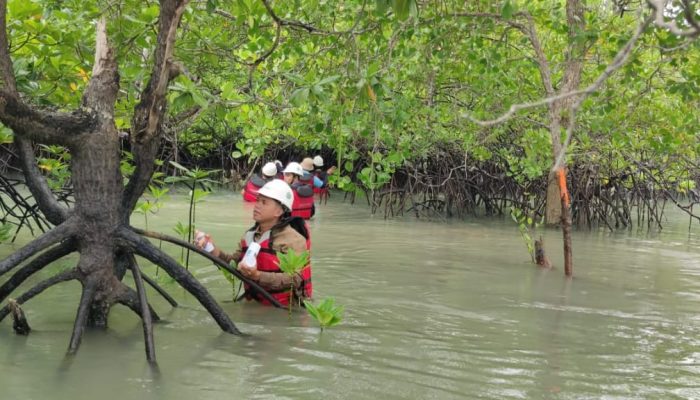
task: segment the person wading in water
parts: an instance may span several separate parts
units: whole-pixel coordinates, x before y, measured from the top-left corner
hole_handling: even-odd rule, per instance
[[[286,182],[276,179],[265,184],[258,192],[257,200],[253,212],[254,226],[245,232],[236,250],[232,253],[226,253],[213,244],[210,235],[197,231],[195,242],[196,246],[229,263],[235,261],[240,272],[257,283],[276,298],[285,307],[291,301],[295,304],[312,296],[311,269],[310,263],[297,274],[291,276],[279,270],[277,252],[285,253],[291,249],[298,254],[310,249],[309,235],[305,222],[300,218],[291,216],[294,198],[292,190]],[[246,251],[252,243],[256,243],[261,247],[255,259],[255,266],[247,265],[243,260]],[[246,285],[243,298],[269,304],[264,298]],[[290,289],[293,285],[293,292],[290,300]]]

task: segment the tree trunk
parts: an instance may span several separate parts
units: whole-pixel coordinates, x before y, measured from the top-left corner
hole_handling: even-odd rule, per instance
[[[0,122],[14,131],[22,150],[21,155],[27,184],[37,200],[37,206],[57,227],[34,240],[0,262],[0,276],[18,266],[31,257],[47,249],[25,265],[0,287],[0,294],[5,298],[23,281],[49,263],[75,250],[80,254],[77,266],[43,281],[17,298],[17,307],[53,285],[70,280],[78,280],[83,286],[68,350],[71,354],[77,351],[86,326],[106,328],[110,309],[116,302],[126,305],[143,318],[148,360],[155,361],[151,322],[159,319],[147,303],[141,275],[133,258],[134,254],[144,255],[161,266],[201,303],[225,333],[239,333],[234,324],[202,285],[180,265],[131,230],[129,218],[138,199],[146,188],[152,176],[155,154],[162,132],[162,124],[167,106],[167,84],[179,72],[172,59],[177,27],[189,0],[161,0],[158,35],[154,53],[154,64],[150,79],[135,109],[131,129],[132,148],[136,169],[125,190],[120,170],[120,154],[119,137],[114,120],[114,110],[119,88],[119,76],[114,52],[107,39],[107,23],[104,17],[98,21],[94,64],[91,78],[83,95],[81,108],[69,113],[35,109],[24,101],[17,90],[9,49],[6,25],[6,0],[0,0]],[[71,153],[71,169],[75,200],[74,206],[70,211],[59,205],[38,169],[31,148],[31,140],[47,144],[60,144],[68,147]],[[136,278],[138,291],[132,290],[121,281],[129,265]],[[255,284],[234,269],[230,270],[235,276],[251,284]],[[10,307],[0,308],[0,321],[10,312]]]

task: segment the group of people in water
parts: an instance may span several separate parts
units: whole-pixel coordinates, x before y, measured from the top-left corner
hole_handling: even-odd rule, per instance
[[[234,253],[226,253],[216,246],[208,234],[198,232],[195,239],[195,245],[228,263],[235,262],[240,273],[255,282],[269,293],[282,305],[287,305],[291,302],[297,303],[312,296],[311,269],[310,261],[299,273],[291,276],[284,273],[279,269],[277,252],[285,253],[292,249],[296,254],[311,250],[310,232],[306,221],[315,215],[314,193],[323,199],[328,196],[328,176],[334,172],[335,167],[325,169],[323,157],[304,158],[301,163],[291,162],[284,166],[278,161],[265,163],[259,174],[252,175],[242,191],[244,201],[255,202],[253,213],[254,225],[244,233]],[[266,300],[249,285],[244,285],[244,291],[242,298],[268,304]],[[244,256],[250,247],[257,249],[257,254],[250,258]],[[294,288],[290,295],[290,287]]]

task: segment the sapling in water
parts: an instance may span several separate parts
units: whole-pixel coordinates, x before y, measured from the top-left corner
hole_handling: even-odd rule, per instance
[[[298,254],[294,250],[290,249],[286,252],[288,253],[277,252],[278,261],[278,265],[281,271],[293,278],[294,275],[298,273],[309,264],[309,251],[304,251]],[[294,282],[292,278],[290,285],[289,315],[291,315],[291,309],[294,298]],[[301,299],[298,299],[299,303],[297,304],[301,304]]]
[[[344,306],[336,306],[334,298],[330,297],[323,300],[316,307],[311,301],[304,301],[304,305],[309,313],[318,323],[322,333],[324,328],[336,325],[342,321],[342,315],[344,310]]]

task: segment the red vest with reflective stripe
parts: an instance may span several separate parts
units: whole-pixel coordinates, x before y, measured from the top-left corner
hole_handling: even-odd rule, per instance
[[[294,198],[293,203],[293,207],[291,215],[296,217],[300,217],[304,219],[310,219],[314,214],[315,210],[314,203],[313,190],[307,185],[296,185],[292,186]]]
[[[278,265],[279,261],[275,251],[270,246],[270,231],[263,233],[258,242],[261,247],[256,259],[257,266],[256,267],[259,271],[277,273],[285,273],[280,270]],[[313,289],[311,279],[311,263],[301,270],[302,283],[301,292],[303,298],[311,298]],[[288,288],[277,290],[267,290],[282,306],[288,306],[290,299],[290,292]],[[266,305],[270,305],[270,302],[261,295],[250,288],[249,284],[244,284],[246,298],[253,299]],[[241,241],[242,251],[240,261],[247,250],[248,244],[254,240],[254,230],[249,230]],[[310,250],[310,240],[306,240],[306,251]]]
[[[248,181],[244,189],[243,199],[248,202],[256,202],[259,189],[264,185],[265,181],[258,176],[253,176]]]

